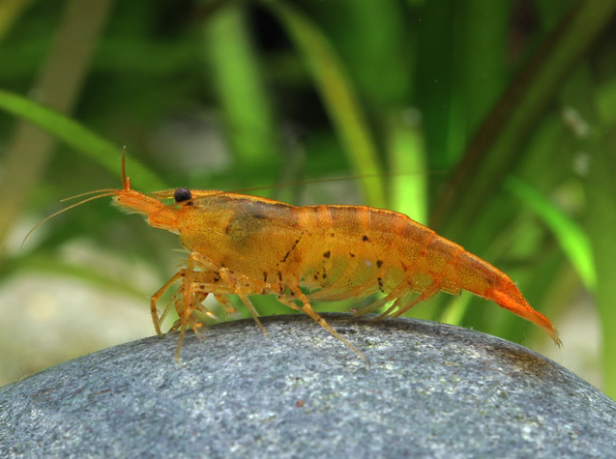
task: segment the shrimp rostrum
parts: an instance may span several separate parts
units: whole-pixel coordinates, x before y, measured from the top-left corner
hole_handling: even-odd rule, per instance
[[[180,336],[176,356],[178,361],[186,328],[197,330],[201,323],[195,312],[215,317],[202,303],[208,295],[214,295],[227,313],[235,310],[228,296],[237,294],[263,332],[267,334],[250,299],[251,295],[275,295],[281,303],[294,310],[305,312],[327,331],[362,357],[362,353],[328,324],[313,308],[313,301],[330,301],[364,297],[381,292],[380,298],[354,313],[359,316],[385,308],[378,318],[399,316],[441,291],[457,294],[465,290],[495,303],[541,327],[560,345],[557,331],[548,318],[532,308],[509,277],[490,264],[401,213],[363,206],[309,206],[299,207],[268,199],[241,194],[209,190],[191,190],[182,188],[145,194],[131,189],[123,168],[123,189],[103,191],[90,199],[111,195],[115,205],[124,210],[143,214],[151,226],[178,234],[182,245],[190,252],[184,268],[179,271],[152,297],[151,311],[156,331],[161,336],[161,322],[170,307],[176,307],[179,319],[171,329],[180,329]],[[179,289],[161,316],[157,310],[157,301],[175,282],[180,282]]]

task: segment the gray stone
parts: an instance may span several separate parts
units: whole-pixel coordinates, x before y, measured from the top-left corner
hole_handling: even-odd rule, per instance
[[[72,360],[0,389],[0,458],[51,457],[107,458],[180,457],[373,458],[377,457],[500,458],[616,457],[616,403],[567,370],[528,349],[482,333],[441,324],[409,319],[391,320],[376,324],[342,315],[327,315],[327,320],[368,355],[367,363],[304,316],[281,316],[262,319],[272,338],[266,339],[251,320],[215,325],[204,332],[201,340],[189,333],[183,347],[181,367],[174,360],[177,335],[147,338]]]

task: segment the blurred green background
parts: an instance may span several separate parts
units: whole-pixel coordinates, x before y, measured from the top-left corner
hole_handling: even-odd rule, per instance
[[[564,346],[559,351],[540,329],[493,304],[466,294],[456,298],[443,293],[413,311],[413,316],[463,325],[521,343],[553,358],[616,397],[616,247],[613,241],[616,225],[616,0],[481,0],[439,1],[417,0],[243,1],[153,0],[141,3],[106,0],[1,0],[0,7],[0,237],[2,244],[0,267],[0,385],[50,365],[98,349],[152,334],[148,299],[179,267],[183,258],[176,236],[148,227],[141,218],[120,213],[104,200],[89,203],[46,222],[20,247],[23,238],[38,220],[62,208],[60,199],[91,190],[120,186],[121,146],[128,146],[127,168],[134,188],[144,192],[180,186],[233,190],[292,183],[256,193],[296,204],[366,204],[404,212],[510,274],[532,305],[550,317],[560,331]],[[266,298],[254,298],[263,315],[290,312]],[[319,310],[348,310],[352,304],[320,305]],[[322,180],[353,176],[354,180]]]

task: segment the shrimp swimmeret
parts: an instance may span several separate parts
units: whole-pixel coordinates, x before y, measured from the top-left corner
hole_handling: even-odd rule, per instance
[[[181,188],[145,194],[131,189],[122,158],[123,188],[89,192],[92,196],[49,217],[99,197],[112,196],[114,204],[121,209],[146,215],[149,225],[178,234],[182,245],[190,251],[185,267],[177,272],[151,299],[151,312],[156,332],[162,336],[160,324],[173,305],[180,317],[171,330],[180,330],[176,358],[178,362],[186,328],[196,331],[202,324],[194,312],[216,317],[202,302],[212,293],[227,313],[235,311],[227,295],[238,295],[262,331],[267,334],[249,297],[253,295],[275,294],[278,301],[292,309],[305,312],[327,331],[362,357],[362,353],[328,324],[312,307],[312,301],[330,301],[366,297],[380,291],[384,296],[354,313],[358,316],[389,306],[378,318],[389,316],[397,317],[441,291],[457,294],[465,290],[495,303],[541,327],[560,345],[557,331],[548,318],[531,307],[508,276],[490,264],[401,213],[363,206],[296,206],[260,197],[210,190],[192,190]],[[180,288],[159,317],[157,300],[179,280]],[[174,203],[164,204],[170,198]]]

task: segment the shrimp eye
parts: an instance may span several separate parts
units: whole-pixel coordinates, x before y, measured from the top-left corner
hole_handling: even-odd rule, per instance
[[[186,188],[179,188],[175,190],[174,195],[174,199],[176,203],[178,203],[191,200],[192,199],[192,195],[190,190]]]

